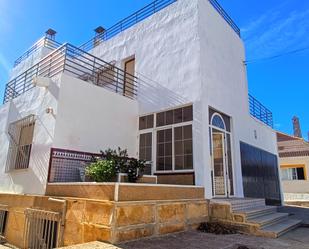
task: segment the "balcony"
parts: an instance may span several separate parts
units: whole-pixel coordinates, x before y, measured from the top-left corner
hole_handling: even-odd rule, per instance
[[[46,36],[45,36],[40,39],[23,54],[14,62],[14,67],[15,67],[25,60],[38,51],[43,48],[47,48],[51,50],[52,50],[56,49],[61,46],[61,44],[50,38]]]
[[[69,44],[65,44],[60,47],[45,57],[40,61],[18,76],[6,84],[4,98],[3,102],[5,103],[19,96],[35,87],[32,81],[35,76],[49,77],[50,78],[55,76],[61,73],[65,73],[72,76],[120,94],[133,99],[137,96],[137,78],[114,66],[114,65],[85,52],[82,50]]]
[[[273,128],[273,116],[272,112],[251,95],[249,93],[249,107],[251,116],[259,120],[268,126],[272,128]]]

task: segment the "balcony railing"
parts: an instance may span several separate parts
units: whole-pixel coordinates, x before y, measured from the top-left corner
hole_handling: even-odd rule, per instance
[[[240,38],[241,35],[239,27],[238,27],[232,19],[222,7],[216,0],[209,0],[209,1],[212,5],[223,18],[231,27],[237,34]]]
[[[134,76],[114,66],[114,65],[96,57],[80,49],[69,44],[65,44],[60,47],[45,57],[39,62],[31,67],[20,75],[6,84],[4,99],[4,103],[9,101],[34,88],[32,81],[35,76],[49,77],[49,78],[57,75],[61,73],[66,73],[72,76],[120,94],[130,98],[135,98],[137,94],[137,78]]]
[[[273,128],[273,116],[272,112],[257,100],[251,95],[249,93],[249,102],[250,114],[254,117],[261,121],[272,128]]]
[[[173,3],[177,1],[178,0],[155,0],[155,1],[144,7],[131,15],[120,21],[102,33],[97,35],[93,38],[87,42],[80,46],[81,49],[87,51],[91,50],[91,49],[100,44],[100,42],[105,41],[115,36],[121,32],[125,30],[142,21],[148,17],[158,12]]]
[[[51,49],[51,50],[56,49],[61,46],[61,44],[47,37],[43,37],[40,39],[31,47],[14,62],[14,67],[21,63],[21,62],[29,57],[37,51],[43,47],[45,47]]]

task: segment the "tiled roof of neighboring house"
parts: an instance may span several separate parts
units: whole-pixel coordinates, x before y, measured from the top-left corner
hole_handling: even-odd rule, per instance
[[[309,143],[304,140],[303,138],[300,138],[289,135],[279,132],[277,132],[277,141],[278,147],[279,157],[299,157],[308,156],[309,158]]]

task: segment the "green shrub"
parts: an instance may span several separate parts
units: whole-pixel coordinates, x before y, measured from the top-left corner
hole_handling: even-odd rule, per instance
[[[86,175],[91,178],[91,180],[98,182],[110,182],[115,180],[117,173],[114,160],[102,160],[100,159],[95,162],[91,163],[87,168],[86,166]]]
[[[126,150],[121,150],[121,148],[118,148],[118,151],[110,149],[101,152],[101,156],[93,159],[96,161],[92,163],[86,168],[86,176],[97,182],[106,182],[115,181],[118,173],[126,173],[128,181],[134,184],[143,174],[145,166],[145,162],[134,158],[129,158]]]

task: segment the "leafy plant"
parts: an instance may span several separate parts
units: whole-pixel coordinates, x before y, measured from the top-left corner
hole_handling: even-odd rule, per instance
[[[86,175],[90,177],[93,180],[97,182],[110,182],[114,180],[117,174],[117,173],[114,160],[103,160],[99,159],[92,163],[87,167],[86,168]]]
[[[126,173],[129,182],[136,182],[143,174],[145,166],[145,162],[134,158],[129,158],[128,155],[127,150],[123,150],[119,147],[118,150],[107,149],[107,150],[101,152],[101,157],[94,158],[94,162],[89,165],[86,169],[86,175],[95,181],[100,182],[106,182],[114,180],[118,173]]]

